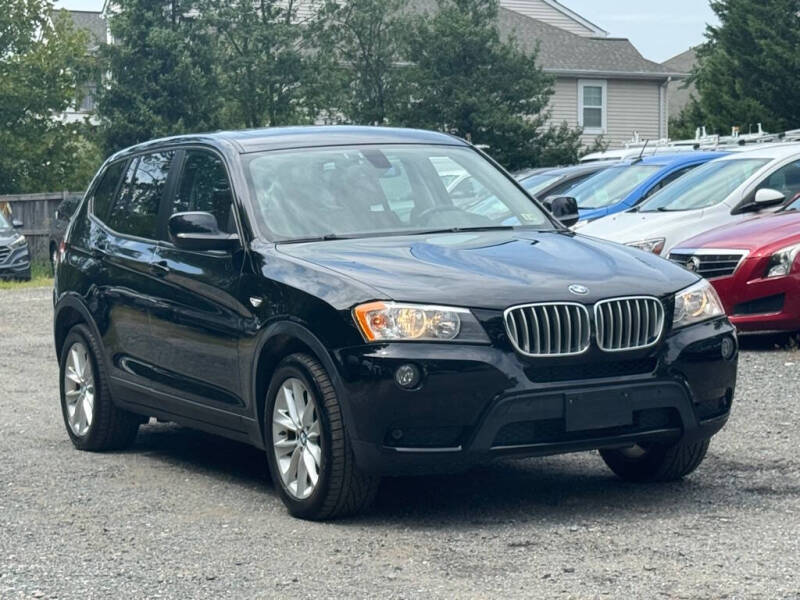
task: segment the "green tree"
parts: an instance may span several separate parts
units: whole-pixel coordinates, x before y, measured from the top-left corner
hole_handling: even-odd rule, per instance
[[[438,0],[438,12],[415,17],[409,29],[405,54],[411,64],[408,68],[406,93],[409,99],[401,115],[404,124],[448,131],[487,147],[490,153],[508,168],[513,169],[541,164],[544,150],[543,143],[562,144],[565,129],[560,127],[544,128],[548,115],[546,107],[552,94],[552,79],[536,65],[536,53],[527,54],[520,49],[514,39],[502,40],[497,26],[498,6],[497,0]]]
[[[323,35],[319,38],[325,46],[323,51],[329,51],[336,57],[340,99],[338,108],[344,118],[350,122],[362,124],[385,124],[390,116],[397,112],[397,103],[403,90],[403,64],[401,40],[409,18],[403,9],[406,3],[402,0],[351,0],[344,3],[330,0],[325,7],[320,20],[324,24]]]
[[[318,61],[325,59],[314,50],[310,33],[311,22],[303,22],[298,18],[296,2],[276,0],[206,0],[201,4],[205,23],[219,35],[218,52],[216,56],[222,95],[225,99],[225,120],[227,125],[255,127],[305,123],[313,119],[318,108],[316,98],[322,87],[314,85],[314,79],[320,75]]]
[[[102,57],[109,74],[99,94],[97,111],[101,121],[101,132],[106,152],[111,152],[136,143],[162,136],[218,129],[221,98],[214,68],[215,50],[215,35],[199,17],[198,0],[116,0],[117,11],[110,18],[110,28],[115,43],[102,47]]]
[[[711,6],[721,22],[719,26],[708,26],[706,33],[707,42],[698,48],[698,62],[692,76],[698,91],[699,98],[688,107],[683,117],[684,133],[693,132],[696,126],[706,125],[709,132],[728,133],[731,126],[738,126],[745,132],[760,121],[768,131],[779,131],[800,126],[800,105],[797,101],[797,79],[800,72],[800,0],[712,0]],[[689,123],[690,119],[702,119],[702,122]]]
[[[51,190],[82,189],[87,183],[98,156],[82,132],[81,125],[67,125],[56,117],[78,100],[79,90],[89,71],[86,34],[75,30],[68,15],[54,11],[52,3],[46,0],[6,0],[0,10],[0,150],[0,193],[34,192]]]

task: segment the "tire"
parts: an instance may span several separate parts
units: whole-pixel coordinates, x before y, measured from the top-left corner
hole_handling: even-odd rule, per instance
[[[272,479],[276,489],[289,512],[295,517],[311,520],[327,520],[364,512],[374,500],[380,479],[363,473],[358,469],[344,422],[340,403],[330,379],[323,366],[314,358],[306,354],[293,354],[283,360],[276,369],[267,392],[264,416],[264,428],[267,458]],[[313,405],[315,410],[311,413],[308,436],[301,444],[300,437],[305,433],[293,434],[289,425],[276,424],[275,417],[286,423],[287,412],[276,412],[276,403],[279,411],[289,403],[286,386],[297,386],[303,392],[298,395],[308,401],[306,408]],[[305,449],[317,443],[314,449],[321,460],[312,462],[311,469],[316,465],[317,481],[305,487],[308,497],[299,497],[301,475],[296,473],[296,482],[291,482],[291,462],[299,451],[298,465],[306,458]],[[310,468],[302,466],[303,486],[313,481]],[[295,444],[293,449],[279,451],[275,445],[276,439],[285,446]],[[305,411],[293,421],[305,421]]]
[[[638,456],[633,456],[629,449],[609,449],[600,451],[601,456],[607,465],[617,476],[626,481],[635,482],[666,482],[679,480],[692,472],[701,464],[705,457],[711,440],[707,439],[699,442],[687,443],[680,443],[671,445],[655,444],[645,447],[635,446],[643,452]]]
[[[60,357],[60,390],[62,414],[67,432],[74,446],[83,451],[97,451],[120,450],[128,447],[133,443],[142,420],[140,416],[118,408],[113,404],[108,384],[108,378],[102,358],[102,352],[98,342],[86,325],[78,324],[71,329],[65,338]],[[71,424],[71,415],[75,414],[71,409],[72,400],[75,396],[73,387],[80,387],[73,378],[67,376],[72,350],[80,353],[85,348],[85,359],[91,367],[92,387],[92,401],[89,409],[79,394],[76,403],[80,402],[83,414],[91,414],[85,420],[86,425],[85,430],[79,426]]]

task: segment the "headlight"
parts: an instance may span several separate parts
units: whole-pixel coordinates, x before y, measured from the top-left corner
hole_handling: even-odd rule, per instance
[[[786,276],[791,272],[794,261],[800,253],[800,244],[787,247],[777,251],[771,256],[768,264],[766,277],[775,277]]]
[[[625,245],[652,253],[659,254],[663,251],[665,244],[665,238],[654,238],[656,239],[651,239],[628,243]]]
[[[712,285],[707,280],[701,280],[690,287],[676,294],[673,324],[673,328],[678,328],[696,323],[725,314],[722,303]]]
[[[396,303],[392,302],[372,302],[354,307],[353,314],[356,322],[365,339],[370,342],[377,341],[450,341],[488,343],[488,337],[477,320],[468,309],[451,307]]]
[[[19,234],[17,238],[16,238],[10,243],[10,247],[13,248],[19,248],[25,245],[26,241],[26,239],[24,235]]]

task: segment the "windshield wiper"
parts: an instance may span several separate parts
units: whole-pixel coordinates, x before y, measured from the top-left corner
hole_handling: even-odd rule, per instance
[[[281,244],[286,243],[304,243],[324,241],[330,241],[351,239],[355,239],[357,236],[334,234],[330,234],[326,234],[319,236],[313,236],[302,238],[294,238],[285,240],[281,240],[276,242]]]
[[[415,231],[410,235],[425,235],[445,233],[478,232],[485,231],[504,231],[515,230],[521,226],[501,225],[496,225],[494,226],[466,227],[456,227],[428,230]]]

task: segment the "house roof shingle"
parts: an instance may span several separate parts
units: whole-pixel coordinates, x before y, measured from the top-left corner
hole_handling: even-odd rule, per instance
[[[515,37],[522,48],[531,51],[539,47],[538,63],[545,71],[556,73],[611,75],[626,77],[665,79],[669,76],[680,78],[683,73],[646,59],[642,56],[628,39],[607,37],[587,37],[579,36],[543,22],[519,14],[501,7],[499,15],[499,27],[502,35]]]
[[[68,13],[72,19],[76,28],[87,31],[92,38],[90,45],[95,46],[101,43],[105,43],[107,39],[107,24],[101,12],[97,11],[87,11],[69,10]]]

